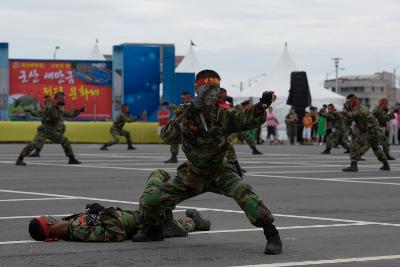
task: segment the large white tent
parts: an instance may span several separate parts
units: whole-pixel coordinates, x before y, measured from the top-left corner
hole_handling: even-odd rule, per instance
[[[106,60],[100,51],[98,43],[99,43],[98,39],[96,39],[95,43],[89,55],[88,56],[88,60]]]
[[[284,120],[290,108],[286,103],[289,94],[290,84],[290,77],[292,72],[301,70],[296,65],[292,59],[285,43],[285,47],[283,52],[279,59],[272,69],[257,83],[241,92],[237,92],[233,96],[237,102],[247,99],[252,98],[256,101],[260,98],[263,92],[267,90],[275,91],[277,96],[277,100],[273,105],[274,110],[280,123],[279,128],[280,138],[284,138],[286,136],[285,131],[285,125]],[[319,88],[316,86],[310,85],[310,90],[312,101],[312,106],[315,106],[319,108],[324,104],[333,103],[336,107],[341,107],[345,100],[345,97],[323,88]]]
[[[190,46],[187,53],[184,57],[183,59],[177,67],[176,66],[175,72],[178,73],[196,73],[201,70],[201,65],[196,55],[192,44]]]

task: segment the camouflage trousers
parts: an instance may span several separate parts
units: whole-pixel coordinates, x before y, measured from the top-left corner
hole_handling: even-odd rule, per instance
[[[226,157],[228,162],[235,162],[237,159],[236,153],[234,149],[234,147],[232,143],[233,135],[230,135],[228,138],[227,143],[228,141],[228,149]]]
[[[41,150],[46,140],[49,140],[54,143],[59,143],[62,147],[66,156],[71,157],[75,156],[74,155],[72,148],[69,141],[64,135],[64,131],[59,131],[59,130],[48,127],[46,127],[40,126],[36,135],[31,143],[27,144],[24,148],[21,153],[21,156],[26,157],[30,155],[33,150]]]
[[[331,133],[327,138],[326,143],[326,148],[328,149],[332,149],[334,143],[340,144],[343,148],[347,150],[350,148],[348,144],[348,138],[349,134],[347,130],[343,129],[333,129]]]
[[[179,144],[171,144],[170,147],[170,152],[171,154],[175,154],[178,155],[179,151]]]
[[[243,131],[243,132],[234,133],[232,136],[232,138],[237,137],[239,141],[247,143],[251,148],[255,146],[256,145],[256,141],[252,136],[251,137],[247,131]]]
[[[119,130],[115,128],[112,128],[111,127],[110,132],[112,136],[112,141],[111,141],[105,145],[107,146],[111,146],[117,144],[119,141],[119,136],[124,136],[126,139],[128,145],[131,145],[132,143],[131,137],[129,132],[124,130]]]
[[[382,149],[384,153],[386,156],[389,155],[390,149],[390,145],[387,138],[386,134],[386,130],[384,128],[380,128],[380,131],[377,133],[378,137],[378,144],[382,146]],[[361,151],[361,155],[365,154],[368,151],[369,147],[363,147],[365,148]]]
[[[229,167],[225,167],[213,174],[206,175],[194,174],[187,162],[178,167],[177,172],[177,176],[173,179],[169,180],[163,184],[156,180],[155,183],[149,182],[143,193],[140,203],[144,214],[144,225],[156,225],[162,222],[164,214],[163,210],[167,208],[172,209],[176,204],[206,192],[212,192],[233,198],[243,211],[254,226],[259,227],[270,226],[274,220],[270,211],[264,204],[251,186]]]
[[[380,140],[380,136],[379,131],[371,131],[373,132],[368,132],[360,133],[356,135],[353,135],[353,141],[351,145],[350,152],[350,158],[352,161],[356,161],[365,153],[370,149],[371,147],[373,151],[378,160],[382,162],[382,161],[386,160],[386,156],[380,146],[381,145]]]

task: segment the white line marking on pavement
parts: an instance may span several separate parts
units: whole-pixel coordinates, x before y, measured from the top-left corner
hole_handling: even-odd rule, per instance
[[[0,245],[18,244],[36,243],[42,243],[41,241],[27,240],[21,240],[19,241],[6,241],[0,242]]]
[[[277,227],[278,230],[302,229],[315,228],[320,228],[337,227],[358,226],[370,225],[374,223],[347,223],[345,224],[337,224],[319,225],[315,225],[295,226],[281,227]],[[202,234],[206,234],[225,233],[244,232],[257,231],[261,231],[264,229],[260,228],[251,228],[247,229],[240,229],[220,230],[204,231],[194,232],[188,233],[192,235]]]
[[[328,264],[348,263],[355,262],[365,262],[372,261],[389,260],[400,259],[400,255],[388,255],[386,256],[362,257],[358,258],[344,258],[340,259],[324,260],[307,261],[299,262],[285,262],[281,263],[263,264],[250,265],[234,266],[237,267],[278,267],[299,266],[317,265]],[[379,265],[382,266],[384,265]]]
[[[125,201],[108,199],[97,198],[85,197],[66,195],[55,194],[43,193],[24,191],[8,190],[0,189],[0,192],[9,193],[29,194],[34,195],[39,195],[43,196],[71,198],[98,201],[115,203],[128,204],[132,204],[136,205],[140,203],[138,202]],[[393,226],[400,227],[400,224],[386,223],[365,221],[353,220],[341,219],[321,217],[302,216],[296,215],[277,214],[273,214],[274,216],[279,217],[299,218],[304,219],[322,220],[331,221],[345,222],[356,223],[360,223],[380,225],[387,226]],[[232,213],[245,213],[240,210],[234,210],[220,209],[199,207],[185,206],[176,206],[177,208],[182,209],[196,209],[200,211],[212,211]]]
[[[400,183],[377,182],[370,181],[352,180],[348,180],[336,178],[321,178],[301,177],[285,176],[271,175],[267,175],[252,173],[247,173],[244,175],[249,176],[254,176],[270,178],[287,179],[309,180],[325,181],[330,182],[336,182],[355,183],[370,184],[389,185],[393,185],[400,186]]]
[[[0,202],[10,202],[27,201],[39,201],[56,200],[72,200],[77,198],[62,197],[58,198],[54,197],[55,198],[38,198],[22,199],[0,199]]]
[[[35,218],[43,215],[31,215],[29,216],[14,216],[0,217],[0,220],[5,220],[22,219]],[[71,215],[73,214],[65,214],[51,215],[47,215],[46,213],[46,216],[64,217],[66,217]]]

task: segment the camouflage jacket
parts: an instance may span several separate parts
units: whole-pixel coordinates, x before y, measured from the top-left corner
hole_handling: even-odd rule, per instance
[[[331,121],[332,123],[332,128],[336,129],[336,130],[340,129],[339,130],[345,129],[347,127],[346,123],[347,121],[343,112],[334,111],[332,112],[319,112],[319,115],[324,118]]]
[[[348,113],[351,118],[355,123],[355,127],[358,132],[361,133],[367,133],[365,132],[374,133],[375,131],[376,135],[380,130],[378,121],[372,113],[368,111],[363,107],[357,107],[352,110],[352,111]]]
[[[117,130],[120,131],[122,130],[126,122],[128,122],[129,123],[134,121],[133,117],[131,116],[127,116],[125,113],[121,112],[120,113],[116,119],[113,123],[112,128]]]
[[[55,106],[49,106],[36,113],[41,117],[42,117],[41,123],[42,121],[42,126],[40,126],[44,129],[54,129],[57,131],[65,131],[64,118],[70,118],[78,116],[81,112],[80,109],[76,110],[64,110],[63,107]]]
[[[387,122],[393,118],[394,118],[394,115],[389,113],[390,112],[386,109],[382,109],[378,107],[376,107],[373,111],[372,113],[378,121],[379,122],[379,126],[382,127],[386,128],[387,124]]]
[[[206,174],[214,172],[222,168],[226,163],[226,154],[229,146],[228,142],[228,138],[231,133],[243,131],[255,128],[264,123],[266,119],[266,114],[265,110],[257,109],[255,105],[243,110],[239,109],[232,109],[228,110],[217,108],[204,114],[208,129],[206,129],[201,120],[200,114],[196,114],[189,118],[183,115],[181,117],[171,121],[164,128],[161,133],[161,137],[167,144],[173,144],[183,138],[182,148],[188,160],[188,165],[192,171],[199,174],[204,173]],[[183,114],[189,106],[185,107]]]
[[[96,216],[84,213],[74,215],[69,221],[70,223],[67,234],[63,239],[73,241],[109,242],[122,241],[137,233],[137,232],[142,226],[141,216],[139,211],[121,210],[114,210],[113,212],[109,212]]]

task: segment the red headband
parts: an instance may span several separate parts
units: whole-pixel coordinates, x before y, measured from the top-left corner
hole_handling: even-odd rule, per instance
[[[49,234],[48,223],[45,217],[46,216],[41,216],[36,219],[40,222],[40,223],[42,227],[45,237],[45,242],[54,241],[59,240],[56,238],[51,238]]]
[[[205,78],[201,79],[197,79],[195,83],[196,87],[199,87],[203,85],[211,85],[218,86],[219,88],[220,84],[220,80],[217,78]]]

